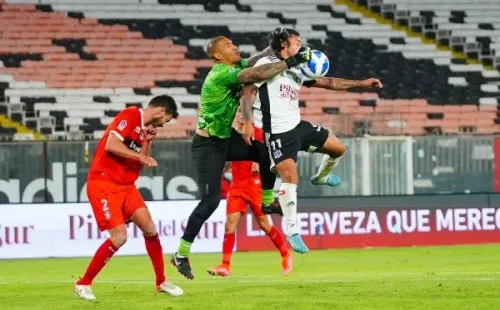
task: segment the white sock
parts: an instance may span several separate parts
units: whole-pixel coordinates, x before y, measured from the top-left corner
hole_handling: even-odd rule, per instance
[[[279,202],[282,208],[283,216],[285,223],[285,233],[287,237],[298,233],[298,229],[296,221],[297,219],[297,185],[289,183],[282,183],[280,187],[279,196]]]
[[[323,179],[327,177],[331,172],[338,164],[340,159],[342,156],[337,158],[333,158],[328,155],[325,154],[322,159],[322,161],[318,171],[317,175],[319,179]]]

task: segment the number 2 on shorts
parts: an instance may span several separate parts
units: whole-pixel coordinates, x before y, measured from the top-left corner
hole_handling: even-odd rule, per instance
[[[107,199],[101,199],[102,209],[103,212],[107,220],[108,218],[108,221],[111,217],[111,214],[109,210],[108,203]]]

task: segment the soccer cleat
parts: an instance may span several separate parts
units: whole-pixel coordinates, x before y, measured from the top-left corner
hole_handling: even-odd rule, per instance
[[[294,251],[302,254],[306,253],[310,250],[308,248],[303,241],[300,235],[298,234],[294,234],[294,235],[287,237],[287,240],[291,246]]]
[[[269,205],[266,205],[262,204],[261,207],[261,211],[265,214],[278,214],[282,216],[283,216],[282,208],[281,207],[279,203],[279,202],[276,201]]]
[[[194,279],[194,276],[191,269],[188,257],[178,257],[177,253],[174,253],[171,258],[171,264],[177,268],[178,272],[184,276],[189,279]]]
[[[282,269],[283,273],[285,276],[289,274],[292,270],[292,255],[290,252],[286,254],[288,255],[283,256],[281,262]]]
[[[167,293],[172,296],[175,297],[183,295],[183,290],[179,287],[175,285],[168,281],[165,281],[156,288],[158,292],[163,292]]]
[[[207,269],[207,271],[210,275],[214,276],[229,277],[231,274],[230,268],[228,265],[222,264],[215,267],[216,268],[211,268]]]
[[[325,178],[320,178],[318,177],[320,176],[316,175],[312,177],[311,178],[310,180],[313,185],[328,185],[332,187],[335,187],[341,184],[342,183],[340,178],[339,177],[334,175],[330,175]]]
[[[90,285],[83,285],[75,284],[74,289],[75,294],[79,296],[81,298],[87,300],[95,300],[96,298],[93,293]]]

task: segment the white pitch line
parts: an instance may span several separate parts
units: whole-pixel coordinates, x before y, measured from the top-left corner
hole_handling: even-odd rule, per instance
[[[224,279],[224,278],[209,280],[195,280],[183,283],[198,284],[229,283],[233,284],[238,283],[278,283],[283,284],[290,283],[294,283],[298,284],[303,283],[331,283],[354,282],[358,282],[361,280],[351,279],[302,279],[296,282],[293,281],[293,277],[289,278],[277,279],[247,279],[235,280],[230,278]],[[500,281],[500,279],[492,277],[470,278],[472,277],[450,278],[436,278],[422,277],[420,278],[412,278],[408,280],[421,280],[444,281],[465,281],[472,282],[477,281],[481,282],[486,281]],[[29,285],[32,284],[72,284],[76,281],[63,280],[59,281],[24,281],[4,282],[0,282],[0,285],[25,284]],[[96,281],[93,283],[104,284],[143,284],[152,285],[154,281],[136,280],[104,280],[100,281]]]

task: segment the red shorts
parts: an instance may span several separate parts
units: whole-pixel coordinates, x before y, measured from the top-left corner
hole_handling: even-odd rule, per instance
[[[249,206],[256,217],[264,216],[261,210],[262,194],[261,187],[257,188],[250,188],[230,189],[228,192],[227,204],[226,213],[229,214],[237,212],[246,213],[247,206]]]
[[[120,185],[104,180],[89,180],[87,184],[87,196],[92,207],[95,218],[100,231],[108,230],[130,222],[130,218],[137,209],[145,208],[146,204],[135,185]]]

